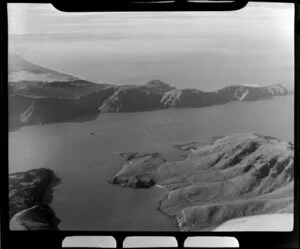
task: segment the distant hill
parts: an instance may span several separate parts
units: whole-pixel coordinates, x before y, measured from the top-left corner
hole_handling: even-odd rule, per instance
[[[250,101],[268,99],[274,96],[280,96],[289,94],[288,90],[279,84],[263,87],[248,85],[238,85],[228,86],[215,91],[207,92],[196,89],[178,89],[170,85],[159,80],[154,80],[142,85],[113,85],[105,83],[95,83],[39,66],[25,60],[18,56],[12,56],[9,60],[9,128],[14,129],[26,125],[44,124],[56,122],[78,121],[91,120],[95,118],[102,112],[136,112],[170,108],[179,108],[202,107],[227,103],[233,101]]]
[[[62,73],[43,67],[37,65],[26,60],[22,57],[20,55],[14,54],[10,54],[8,58],[8,62],[9,80],[14,82],[19,81],[45,81],[49,82],[56,81],[70,81],[74,80],[79,79],[79,78],[66,74]]]

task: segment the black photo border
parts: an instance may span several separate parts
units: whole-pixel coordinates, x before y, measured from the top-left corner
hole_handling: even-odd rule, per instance
[[[33,1],[7,1],[0,4],[0,41],[1,45],[0,56],[0,70],[1,83],[0,87],[1,99],[1,171],[0,189],[1,197],[0,207],[1,211],[1,244],[0,248],[57,248],[61,248],[62,240],[67,236],[93,235],[104,236],[112,236],[116,239],[118,248],[122,248],[122,244],[125,237],[130,236],[173,236],[177,239],[179,248],[182,247],[184,242],[187,237],[202,236],[232,236],[238,239],[241,248],[299,248],[299,96],[300,60],[300,3],[296,0],[292,1],[282,0],[265,1],[255,0],[248,2],[265,2],[294,3],[295,7],[294,38],[294,75],[295,85],[294,92],[295,96],[294,109],[294,130],[295,162],[294,173],[295,179],[294,184],[294,228],[292,232],[176,232],[152,232],[138,231],[134,232],[128,231],[121,232],[105,231],[9,231],[8,208],[8,118],[8,45],[8,36],[7,3],[51,3],[59,9],[64,8],[69,6],[68,11],[77,10],[84,4],[84,11],[117,11],[187,11],[236,10],[246,6],[247,0],[236,0],[231,3],[222,4],[220,3],[212,3],[216,6],[207,3],[191,4],[180,0],[173,3],[166,7],[162,7],[164,4],[154,5],[149,4],[145,7],[135,5],[131,6],[126,0],[99,0],[97,4],[91,1],[77,2]]]

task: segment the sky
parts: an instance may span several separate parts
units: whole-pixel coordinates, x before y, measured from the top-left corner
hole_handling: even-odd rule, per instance
[[[185,32],[189,31],[188,23],[192,30],[198,20],[202,22],[201,18],[214,17],[214,22],[218,23],[216,17],[221,18],[231,18],[236,20],[242,18],[247,18],[248,24],[254,24],[264,20],[274,21],[280,31],[288,38],[293,30],[291,23],[293,19],[293,4],[275,3],[253,3],[247,5],[245,9],[241,11],[223,13],[212,12],[202,13],[200,17],[197,12],[146,12],[142,13],[122,12],[113,14],[105,12],[78,13],[71,13],[63,12],[58,10],[50,4],[8,4],[9,20],[9,34],[93,34],[99,32],[104,32],[111,35],[119,33],[130,35],[131,32],[142,32],[146,25],[148,32],[161,32],[173,34],[179,31],[177,25],[184,26],[188,29]],[[161,25],[156,28],[155,25]],[[243,12],[241,16],[239,12]],[[259,29],[259,25],[255,28]],[[151,19],[150,23],[147,22]]]
[[[240,11],[220,12],[146,12],[141,13],[125,12],[108,13],[103,12],[83,13],[69,13],[58,11],[50,4],[8,4],[8,26],[11,37],[9,43],[11,51],[20,53],[27,59],[35,63],[98,82],[104,82],[119,84],[142,84],[146,81],[158,78],[180,88],[187,87],[209,90],[230,84],[259,84],[263,85],[277,83],[293,88],[294,37],[293,28],[294,8],[293,4],[273,3],[251,3]]]

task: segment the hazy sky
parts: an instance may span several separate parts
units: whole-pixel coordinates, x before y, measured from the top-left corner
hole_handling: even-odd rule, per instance
[[[238,19],[249,25],[257,24],[261,21],[267,21],[274,22],[278,31],[284,35],[287,40],[291,37],[293,29],[292,23],[294,10],[293,4],[274,3],[252,3],[247,5],[244,10],[233,12],[209,12],[205,13],[189,12],[151,12],[137,13],[123,12],[110,14],[106,12],[78,13],[72,13],[62,12],[56,9],[50,4],[8,4],[9,18],[9,30],[10,34],[59,34],[90,33],[94,34],[99,32],[110,34],[110,35],[120,33],[124,34],[140,32],[155,33],[164,32],[165,35],[170,34],[193,31],[193,27],[200,23],[204,24],[210,17],[214,17],[212,21],[216,25],[220,25],[219,21],[226,17],[238,22]],[[262,31],[258,24],[256,27],[258,33]],[[207,27],[208,31],[212,27]],[[240,25],[236,23],[237,28]],[[184,27],[184,30],[179,29]]]
[[[290,88],[293,88],[294,52],[294,37],[293,28],[294,4],[270,3],[250,3],[243,10],[227,12],[154,12],[133,13],[129,12],[111,13],[67,13],[56,10],[51,4],[8,4],[9,34],[21,36],[10,39],[10,50],[21,52],[25,58],[39,64],[55,69],[96,81],[103,81],[120,84],[126,83],[141,84],[148,80],[157,78],[180,87],[190,87],[206,89],[218,88],[223,85],[244,83],[263,84],[281,83]]]

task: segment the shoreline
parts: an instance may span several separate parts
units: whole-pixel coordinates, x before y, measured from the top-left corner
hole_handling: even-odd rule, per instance
[[[57,177],[54,171],[44,168],[39,168],[26,171],[9,174],[9,220],[12,225],[12,230],[18,229],[25,230],[59,230],[59,224],[61,220],[57,217],[55,212],[50,205],[52,203],[54,187],[58,185],[62,180],[58,177]],[[28,228],[22,225],[23,224],[27,224]]]
[[[53,171],[51,173],[51,178],[50,182],[46,188],[44,194],[43,201],[42,203],[49,205],[51,204],[54,197],[53,194],[54,190],[54,186],[55,187],[61,182],[60,177],[59,179]]]
[[[170,191],[166,188],[160,185],[154,185],[154,187],[155,187],[166,190],[167,192],[165,196],[156,203],[156,210],[165,215],[176,222],[177,229],[174,231],[178,231],[181,232],[180,226],[176,215],[172,216],[165,212],[161,209],[162,203],[164,200],[168,198],[171,191]]]
[[[91,117],[87,117],[84,115],[79,114],[76,118],[60,118],[56,120],[51,120],[53,119],[48,120],[49,117],[47,115],[43,116],[42,114],[43,125],[52,124],[74,123],[78,122],[92,121],[96,120],[100,114],[116,114],[137,113],[141,113],[159,111],[171,110],[182,109],[203,109],[210,108],[218,106],[224,106],[230,103],[240,103],[237,101],[231,101],[227,103],[220,103],[207,106],[189,107],[179,107],[181,106],[175,107],[159,107],[147,108],[139,110],[128,110],[119,112],[115,110],[109,111],[101,110],[103,111],[92,112]],[[21,123],[19,115],[18,113],[14,121],[16,125],[9,124],[9,132],[18,131],[20,128],[28,126],[41,125],[32,118],[32,122],[26,123]],[[62,101],[60,100],[69,101],[75,101],[74,104],[75,105],[76,100],[80,99],[84,96],[79,97],[81,98],[67,98],[63,97],[59,98],[52,98],[56,101]],[[273,96],[272,99],[284,97],[285,98],[293,95],[285,95],[281,96]],[[244,102],[255,102],[260,100],[252,100],[250,101],[241,101]],[[28,97],[34,101],[36,100],[29,96]],[[14,99],[10,101],[15,101]],[[33,118],[35,114],[34,111]],[[47,97],[44,99],[48,99]],[[114,87],[116,86],[111,86]],[[111,90],[114,91],[116,90]]]
[[[154,181],[154,185],[147,185],[147,188],[156,187],[165,191],[165,195],[157,201],[157,210],[171,218],[177,220],[178,231],[212,231],[225,222],[236,218],[278,213],[283,208],[292,206],[291,201],[280,194],[274,197],[277,190],[290,188],[293,180],[292,173],[294,153],[293,149],[287,141],[282,141],[274,137],[266,136],[254,133],[237,133],[230,136],[217,136],[198,142],[190,142],[175,146],[178,150],[187,152],[185,160],[180,160],[181,164],[175,164],[171,171],[165,158],[158,157],[164,161],[159,161],[155,154],[142,154],[122,165],[121,169],[113,178],[113,183],[123,187],[139,188],[131,182],[140,181],[146,185],[149,179]],[[269,189],[264,183],[276,180],[278,175],[281,184],[275,189]],[[245,192],[236,185],[245,177]],[[256,196],[249,195],[246,199],[247,193],[257,190]],[[255,168],[248,164],[253,160],[258,164]],[[248,188],[255,183],[255,189]],[[268,162],[263,161],[259,158],[265,158]],[[283,160],[278,159],[279,155]]]

